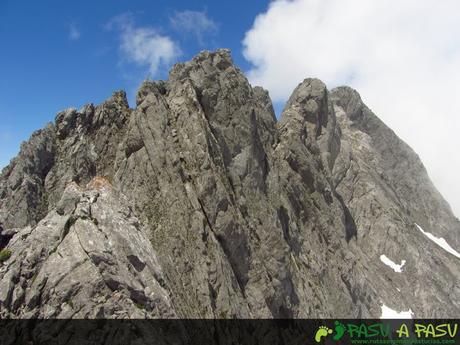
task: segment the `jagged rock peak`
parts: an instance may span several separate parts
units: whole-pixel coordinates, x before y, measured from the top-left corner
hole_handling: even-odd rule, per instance
[[[460,267],[458,258],[430,241],[425,232],[444,238],[455,248],[459,247],[460,224],[441,195],[436,191],[416,154],[366,107],[356,91],[345,87],[329,91],[319,79],[305,79],[293,92],[277,124],[267,90],[251,86],[244,74],[233,64],[229,50],[200,53],[190,61],[174,65],[167,81],[145,81],[139,89],[135,109],[130,109],[122,91],[101,104],[59,112],[54,124],[33,135],[0,177],[0,244],[11,252],[0,261],[0,317],[165,317],[198,318],[380,317],[383,305],[399,311],[411,310],[417,317],[453,317],[460,312]],[[405,262],[402,272],[394,271],[381,259],[383,255],[396,263]],[[424,227],[422,233],[414,224]]]
[[[328,114],[328,92],[325,84],[318,79],[310,78],[306,79],[295,88],[284,109],[280,121],[280,128],[290,127],[286,129],[291,131],[293,126],[302,126],[308,121],[308,134],[317,137],[321,134],[322,128],[327,126]]]
[[[219,49],[213,52],[209,51],[203,51],[198,54],[191,60],[187,62],[183,63],[178,63],[173,66],[169,74],[169,80],[180,80],[187,76],[194,67],[199,66],[207,73],[214,73],[215,69],[223,71],[229,67],[235,67],[232,60],[231,53],[229,49]]]
[[[365,107],[360,95],[356,90],[348,86],[341,86],[331,90],[331,97],[336,103],[338,105],[343,108],[345,112],[351,120],[356,121],[363,120],[363,107]]]

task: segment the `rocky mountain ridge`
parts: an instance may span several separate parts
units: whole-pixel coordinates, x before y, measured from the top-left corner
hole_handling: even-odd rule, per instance
[[[268,93],[260,87],[252,87],[231,59],[229,50],[200,53],[191,61],[174,65],[167,81],[145,81],[139,89],[134,110],[130,108],[124,92],[117,92],[101,105],[66,110],[58,114],[54,123],[35,133],[0,175],[0,205],[1,239],[11,254],[0,266],[0,317],[39,318],[131,318],[235,318],[380,317],[385,305],[397,311],[411,311],[415,317],[457,317],[460,310],[460,260],[433,243],[415,226],[446,240],[453,248],[460,248],[460,223],[433,185],[417,155],[368,109],[355,90],[344,86],[329,91],[319,79],[306,79],[295,89],[277,123]],[[398,273],[381,260],[382,255],[397,263],[405,262]]]

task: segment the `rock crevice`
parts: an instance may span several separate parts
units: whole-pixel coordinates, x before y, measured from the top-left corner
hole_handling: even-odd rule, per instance
[[[0,176],[0,247],[11,250],[11,256],[0,263],[0,313],[1,317],[225,318],[380,317],[383,303],[401,310],[411,309],[418,318],[454,317],[460,312],[460,267],[457,257],[437,249],[413,226],[420,223],[425,230],[447,240],[454,249],[460,247],[460,224],[439,192],[435,189],[417,155],[365,106],[356,90],[343,86],[330,91],[319,79],[305,79],[293,92],[278,123],[267,91],[251,84],[233,63],[228,49],[199,53],[193,60],[173,66],[167,81],[145,81],[138,91],[135,109],[129,108],[124,92],[118,92],[100,105],[86,105],[81,110],[69,109],[57,114],[55,122],[34,134]],[[406,261],[402,274],[383,268],[380,255]]]

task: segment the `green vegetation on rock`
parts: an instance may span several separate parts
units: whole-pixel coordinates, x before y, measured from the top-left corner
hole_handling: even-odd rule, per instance
[[[0,251],[0,262],[2,262],[6,261],[11,257],[12,253],[13,252],[9,249],[4,249]]]

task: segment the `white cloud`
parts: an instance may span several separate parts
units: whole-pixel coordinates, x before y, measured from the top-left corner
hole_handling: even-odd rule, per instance
[[[199,44],[204,45],[204,39],[206,35],[215,35],[218,30],[218,25],[211,19],[207,16],[206,12],[202,11],[203,12],[198,11],[184,10],[186,11],[175,12],[173,16],[170,19],[171,26],[177,31],[184,34],[192,34],[199,43]]]
[[[181,53],[179,46],[168,36],[160,34],[157,30],[151,27],[136,27],[131,14],[124,14],[113,19],[106,25],[106,29],[111,30],[115,28],[120,31],[120,49],[123,55],[128,61],[136,63],[142,66],[147,66],[152,76],[156,74],[160,66],[167,65],[174,61]]]
[[[306,77],[317,77],[325,81],[330,88],[346,83],[357,89],[368,106],[420,155],[436,185],[451,204],[456,214],[460,216],[460,184],[457,179],[460,168],[460,154],[458,154],[460,126],[460,99],[458,95],[460,88],[460,28],[458,21],[460,2],[453,0],[436,1],[398,0],[278,0],[271,3],[267,11],[257,16],[252,28],[247,32],[244,41],[244,56],[255,66],[248,72],[252,83],[263,86],[269,90],[274,101],[285,101],[297,84]]]
[[[69,23],[69,29],[68,38],[71,40],[77,40],[80,38],[81,34],[75,23],[71,23],[70,25]]]

